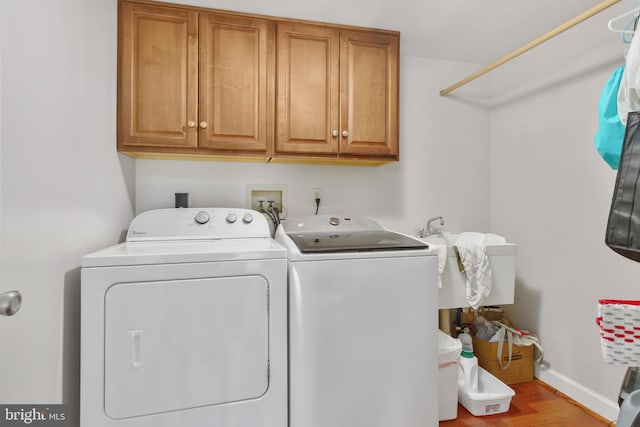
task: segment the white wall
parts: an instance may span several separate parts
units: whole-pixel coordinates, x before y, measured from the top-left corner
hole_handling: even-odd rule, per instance
[[[115,152],[116,114],[116,1],[87,2],[82,0],[39,1],[35,0],[2,0],[1,27],[1,142],[1,262],[0,289],[19,289],[23,294],[23,307],[15,317],[0,319],[0,403],[69,403],[72,412],[77,410],[79,371],[79,268],[82,254],[116,243],[133,216],[135,163]]]
[[[619,257],[603,246],[603,235],[615,175],[596,155],[592,143],[596,125],[595,106],[601,89],[613,67],[583,68],[581,72],[550,81],[495,108],[491,113],[474,103],[472,89],[465,89],[466,98],[440,98],[438,91],[479,68],[475,65],[406,56],[401,57],[401,162],[379,167],[277,165],[235,163],[134,160],[115,154],[116,46],[116,0],[89,2],[79,0],[1,0],[0,5],[0,289],[17,288],[24,292],[24,307],[17,317],[0,319],[0,379],[0,402],[77,402],[79,263],[83,254],[115,242],[132,218],[135,192],[135,212],[173,205],[173,192],[190,192],[192,206],[244,206],[248,184],[287,184],[290,215],[312,214],[310,188],[324,188],[322,211],[371,216],[398,230],[412,232],[417,219],[443,214],[451,231],[494,231],[519,244],[517,298],[511,312],[516,324],[540,333],[551,369],[539,375],[575,397],[603,394],[606,401],[616,397],[623,370],[606,367],[600,357],[597,329],[593,321],[598,297],[634,298],[636,264]],[[293,16],[286,1],[263,3],[245,0],[239,10],[376,27],[375,19],[346,22],[340,8],[298,3]],[[230,8],[223,0],[198,0],[202,6]],[[556,64],[543,59],[535,63],[544,70]],[[421,43],[403,34],[403,46]],[[595,405],[602,404],[601,413],[612,410],[595,395]]]
[[[594,147],[594,137],[597,130],[597,105],[604,84],[621,61],[617,63],[605,62],[599,67],[583,70],[493,110],[491,116],[491,228],[519,244],[515,305],[509,311],[516,325],[538,332],[546,351],[545,358],[549,366],[537,373],[541,378],[609,418],[615,418],[617,407],[615,403],[625,369],[606,366],[601,356],[598,329],[595,324],[597,302],[599,298],[637,299],[640,265],[616,254],[604,245],[604,235],[616,174],[598,155]]]
[[[385,225],[410,233],[421,218],[443,215],[450,230],[489,230],[489,156],[488,152],[489,128],[488,111],[476,106],[453,101],[440,97],[437,91],[478,67],[474,65],[404,56],[401,60],[400,144],[401,162],[377,167],[304,165],[146,160],[137,160],[136,183],[136,212],[142,212],[150,209],[173,206],[175,192],[190,192],[190,206],[245,206],[247,186],[257,184],[286,185],[288,196],[288,209],[291,216],[314,214],[311,188],[322,187],[324,194],[319,213],[341,213],[367,216],[381,220]]]
[[[24,297],[23,309],[14,317],[0,319],[0,361],[0,403],[68,403],[75,412],[78,401],[79,338],[79,268],[81,255],[116,242],[132,218],[135,200],[137,212],[157,207],[172,206],[174,191],[190,191],[192,206],[244,206],[246,184],[287,184],[291,214],[312,213],[309,188],[319,186],[326,190],[321,212],[350,212],[384,219],[388,225],[411,232],[418,218],[443,214],[452,229],[489,229],[488,145],[489,141],[488,111],[475,106],[453,103],[438,96],[437,90],[478,67],[472,65],[403,57],[401,68],[401,162],[377,168],[365,167],[278,165],[206,162],[136,161],[115,153],[116,111],[116,1],[94,2],[63,0],[42,3],[35,0],[6,0],[1,1],[0,133],[1,146],[0,181],[1,287],[21,289]],[[453,164],[461,166],[459,173],[451,173]],[[465,117],[464,126],[460,126],[459,117]]]
[[[3,135],[2,128],[2,85],[3,81],[2,76],[3,51],[2,53],[3,39],[3,35],[0,28],[0,242],[3,242],[2,229],[3,218],[2,201],[2,149],[3,145],[2,136]],[[1,279],[2,272],[3,246],[4,245],[0,244],[0,277]],[[3,21],[3,3],[0,3],[0,25]],[[6,290],[0,281],[0,292],[6,291]]]

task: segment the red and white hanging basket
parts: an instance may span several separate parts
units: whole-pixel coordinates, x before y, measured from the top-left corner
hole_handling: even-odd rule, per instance
[[[640,366],[640,301],[622,300],[599,300],[598,309],[598,317],[596,321],[600,329],[602,353],[604,359],[608,364],[624,366]]]

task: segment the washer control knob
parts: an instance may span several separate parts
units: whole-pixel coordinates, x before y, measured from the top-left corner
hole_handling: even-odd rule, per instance
[[[329,221],[330,225],[334,226],[338,226],[340,223],[340,222],[339,218],[335,217],[331,217]]]
[[[206,224],[210,219],[210,215],[205,211],[199,211],[195,216],[194,218],[195,222],[202,225],[202,224]]]
[[[234,213],[229,213],[226,218],[227,223],[231,224],[235,223],[237,219],[237,215]]]
[[[246,224],[250,224],[253,220],[254,219],[252,214],[250,213],[246,213],[243,217],[243,222]]]

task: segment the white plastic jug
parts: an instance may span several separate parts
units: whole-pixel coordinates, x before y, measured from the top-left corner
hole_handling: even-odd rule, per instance
[[[467,328],[465,328],[458,336],[462,346],[460,361],[459,387],[465,388],[469,392],[477,392],[478,388],[478,361],[473,352],[473,348],[472,339]]]
[[[469,392],[478,392],[478,359],[474,356],[470,357],[466,356],[462,356],[460,359],[460,364],[459,387],[464,388]]]

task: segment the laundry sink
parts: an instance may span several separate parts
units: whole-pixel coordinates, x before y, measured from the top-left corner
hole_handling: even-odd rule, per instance
[[[453,246],[457,240],[458,234],[447,234],[442,236],[429,236],[420,239],[430,245],[436,245]]]
[[[513,304],[514,299],[515,275],[517,244],[505,242],[503,237],[493,234],[485,234],[485,240],[486,250],[492,270],[492,290],[482,305],[494,305]],[[428,244],[434,246],[438,245],[447,247],[447,260],[444,270],[441,275],[442,286],[439,290],[439,308],[443,309],[450,308],[467,307],[466,292],[466,278],[464,273],[459,271],[458,264],[454,248],[460,234],[446,234],[442,236],[429,236],[420,239]]]
[[[515,255],[517,247],[517,245],[511,243],[507,243],[503,237],[495,234],[485,234],[485,244],[488,255]],[[459,234],[454,234],[446,233],[445,235],[439,236],[428,236],[420,239],[423,241],[431,245],[442,245],[447,246],[448,256],[456,256],[453,248],[458,240]]]

